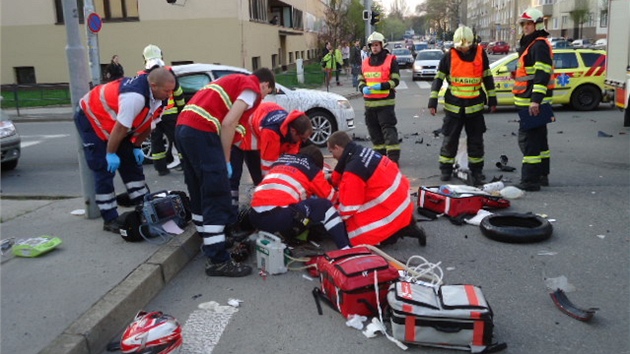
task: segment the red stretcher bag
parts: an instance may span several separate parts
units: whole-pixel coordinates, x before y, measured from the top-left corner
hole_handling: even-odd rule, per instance
[[[385,304],[389,286],[399,279],[399,272],[385,258],[372,252],[367,247],[357,247],[345,250],[339,250],[328,252],[318,259],[317,264],[320,275],[321,287],[313,290],[319,313],[322,314],[319,300],[323,300],[340,313],[346,318],[352,314],[368,316],[378,316],[378,309],[374,274],[376,273],[378,288],[378,295],[381,306]]]
[[[481,208],[491,209],[506,208],[510,206],[510,201],[504,198],[487,195],[476,195],[458,196],[448,195],[440,193],[438,187],[430,187],[420,186],[418,192],[417,207],[431,211],[439,214],[443,214],[455,218],[465,214],[475,215]]]

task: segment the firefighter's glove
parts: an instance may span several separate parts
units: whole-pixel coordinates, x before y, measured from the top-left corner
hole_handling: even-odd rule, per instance
[[[382,86],[381,83],[378,83],[372,86],[371,87],[372,90],[381,90]]]
[[[142,165],[145,157],[143,152],[142,152],[141,148],[134,148],[133,151],[134,156],[137,164],[140,165]]]
[[[120,164],[120,159],[116,153],[107,153],[106,158],[108,166],[107,167],[107,171],[111,173],[115,173],[115,171],[119,168]]]
[[[370,95],[372,92],[371,88],[367,86],[365,86],[362,91],[364,95]]]
[[[228,179],[231,179],[233,172],[232,167],[230,162],[227,162],[226,164]]]

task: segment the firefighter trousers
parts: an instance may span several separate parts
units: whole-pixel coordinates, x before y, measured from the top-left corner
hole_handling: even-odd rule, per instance
[[[541,176],[547,176],[550,172],[550,151],[548,143],[548,136],[547,125],[529,130],[524,131],[519,129],[518,138],[519,147],[523,155],[521,178],[521,183],[528,185],[539,185]]]
[[[465,130],[467,138],[467,144],[468,162],[470,171],[476,173],[481,173],[484,165],[484,144],[483,135],[486,130],[485,120],[483,114],[478,114],[471,116],[465,116],[463,117],[447,114],[443,120],[442,132],[444,136],[443,142],[441,147],[439,160],[440,164],[440,170],[445,174],[451,174],[452,172],[462,130]]]
[[[231,203],[230,187],[225,159],[220,137],[217,133],[205,132],[180,124],[176,129],[176,141],[177,147],[182,156],[182,165],[184,173],[184,180],[187,186],[191,204],[192,220],[199,234],[203,239],[202,252],[214,263],[221,263],[229,260],[230,256],[226,249],[225,227],[232,220],[236,219]]]
[[[159,172],[164,172],[168,170],[167,165],[172,162],[171,149],[175,140],[175,128],[178,114],[170,114],[168,115],[163,115],[160,122],[156,126],[156,127],[151,134],[151,157],[152,157],[155,170]]]
[[[395,113],[395,106],[391,106],[373,107],[365,107],[365,120],[369,135],[373,145],[373,149],[382,154],[387,156],[393,161],[397,163],[400,157],[400,147],[396,125],[397,121]]]

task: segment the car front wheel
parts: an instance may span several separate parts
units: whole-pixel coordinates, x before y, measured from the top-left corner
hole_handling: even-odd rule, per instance
[[[142,143],[141,148],[143,153],[145,157],[143,164],[152,164],[153,162],[151,143],[151,138],[150,136]],[[169,146],[170,142],[168,138],[164,135],[162,140],[165,147],[165,151],[170,151]]]
[[[11,160],[13,161],[8,161],[1,164],[1,167],[3,171],[7,171],[12,170],[16,168],[18,163],[18,160]]]
[[[582,85],[575,89],[571,96],[571,106],[575,109],[581,111],[588,111],[596,109],[601,101],[601,93],[599,89],[595,86],[589,85]]]
[[[309,112],[308,115],[311,120],[313,128],[313,133],[310,139],[312,143],[320,147],[326,147],[327,142],[329,137],[337,130],[337,125],[334,118],[330,113],[320,110],[314,110],[316,111]]]

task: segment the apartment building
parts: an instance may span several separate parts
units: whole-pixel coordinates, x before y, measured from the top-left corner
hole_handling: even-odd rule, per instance
[[[518,19],[524,10],[530,7],[535,7],[542,11],[545,17],[546,27],[552,37],[581,38],[588,38],[594,40],[601,38],[605,38],[607,29],[607,0],[467,0],[466,6],[468,14],[466,24],[470,27],[485,41],[507,41],[514,49],[520,36],[520,29],[517,24]],[[588,15],[582,17],[582,23],[575,23],[572,14],[578,10]]]
[[[92,0],[94,5],[94,10],[103,20],[102,28],[98,33],[98,48],[101,67],[105,67],[114,55],[118,55],[127,75],[133,75],[143,68],[142,49],[149,44],[155,44],[162,49],[165,62],[169,65],[185,63],[218,63],[242,67],[253,70],[259,67],[279,68],[289,66],[300,58],[307,60],[318,56],[318,34],[323,26],[323,17],[328,0]],[[66,51],[67,35],[63,14],[63,5],[66,0],[21,0],[17,1],[2,1],[0,15],[0,80],[2,84],[53,83],[69,81],[69,71]],[[84,23],[83,0],[78,0],[80,25],[87,58],[87,28]]]

